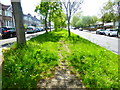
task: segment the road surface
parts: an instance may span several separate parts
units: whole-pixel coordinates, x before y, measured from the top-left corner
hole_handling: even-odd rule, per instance
[[[72,32],[90,41],[98,45],[100,45],[100,46],[105,48],[115,53],[120,55],[119,48],[117,47],[120,47],[120,44],[117,43],[120,43],[120,38],[114,37],[110,37],[108,36],[95,34],[95,32],[88,32],[84,30],[83,31],[75,30],[71,29],[71,33]]]

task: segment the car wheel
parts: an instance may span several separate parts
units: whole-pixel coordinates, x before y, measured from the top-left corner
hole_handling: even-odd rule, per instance
[[[10,34],[10,38],[14,37],[13,36],[13,34]]]
[[[114,36],[111,34],[110,32],[110,36]]]

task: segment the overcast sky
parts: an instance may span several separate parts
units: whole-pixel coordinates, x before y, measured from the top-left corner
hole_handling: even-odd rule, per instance
[[[82,9],[83,15],[88,15],[92,16],[93,15],[98,16],[100,9],[104,3],[108,1],[109,0],[84,0],[84,2],[82,6]],[[40,2],[40,0],[21,0],[22,10],[23,8],[23,13],[25,14],[29,13],[34,16],[35,15],[37,15],[34,11],[36,4],[37,6]],[[0,0],[0,2],[6,5],[10,5],[10,3],[11,5],[10,0]]]

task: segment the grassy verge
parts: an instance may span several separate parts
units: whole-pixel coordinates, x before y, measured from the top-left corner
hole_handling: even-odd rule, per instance
[[[89,41],[78,36],[72,33],[71,37],[67,38],[67,31],[64,30],[56,32],[54,31],[47,33],[49,34],[44,34],[32,39],[27,42],[27,46],[24,46],[20,48],[18,48],[14,46],[10,49],[4,51],[3,75],[3,88],[36,88],[36,87],[38,80],[48,77],[52,76],[53,74],[54,73],[49,73],[49,71],[52,71],[55,66],[58,65],[58,61],[57,61],[59,57],[58,54],[59,49],[57,48],[62,44],[58,42],[61,41],[59,40],[64,41],[64,43],[68,46],[70,50],[69,54],[63,50],[61,50],[64,57],[70,64],[69,65],[74,67],[74,71],[78,71],[80,78],[82,78],[83,82],[87,88],[117,88],[118,86],[118,55],[115,54],[110,51],[106,50],[106,49],[94,44]]]
[[[57,42],[60,37],[55,35],[54,33],[47,33],[49,34],[44,34],[32,39],[27,42],[27,46],[25,46],[17,48],[16,45],[12,46],[12,48],[6,51],[6,49],[3,53],[4,55],[3,72],[3,76],[2,80],[3,86],[2,88],[36,88],[36,87],[38,80],[48,77],[52,76],[54,74],[48,71],[53,71],[53,69],[57,64],[58,66],[58,42]]]
[[[69,44],[68,46],[71,52],[71,56],[70,54],[68,58],[67,58],[70,63],[74,68],[74,71],[77,71],[79,73],[79,77],[82,78],[83,82],[87,88],[118,88],[119,84],[118,73],[118,55],[115,54],[108,50],[90,42],[90,41],[84,39],[78,36],[73,34],[66,42],[68,44]]]

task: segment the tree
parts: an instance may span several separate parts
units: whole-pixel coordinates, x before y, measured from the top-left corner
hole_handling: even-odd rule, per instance
[[[68,36],[70,36],[70,23],[71,17],[79,8],[80,10],[81,3],[82,5],[83,0],[66,0],[68,1],[65,0],[61,2],[63,2],[63,4],[64,8],[65,6],[66,15],[68,23],[67,22],[68,26]]]
[[[92,23],[90,24],[94,25],[98,20],[99,19],[95,16],[91,16],[92,20]]]
[[[106,23],[109,22],[113,22],[117,20],[118,19],[117,10],[115,10],[116,8],[115,9],[116,1],[113,1],[113,2],[110,0],[106,3],[105,4],[102,8],[101,10],[101,14],[102,16],[100,20],[103,22],[103,25],[105,21]]]
[[[21,0],[14,1],[16,0],[11,0],[11,2],[13,10],[13,15],[15,20],[15,24],[17,37],[17,43],[20,44],[25,44],[26,43],[25,32],[23,21],[23,14],[21,4]]]
[[[46,2],[43,0],[41,0],[41,3],[40,4],[36,6],[35,12],[37,12],[43,15],[45,17],[44,21],[45,19],[45,28],[46,32],[48,32],[47,29],[47,20],[49,20],[49,25],[51,25],[52,18],[54,17],[54,14],[59,13],[62,9],[60,4],[61,3],[57,1],[55,2]]]
[[[63,10],[62,9],[61,2],[55,1],[57,2],[53,2],[50,4],[49,11],[49,22],[51,23],[53,20],[55,29],[56,31],[58,27],[62,27],[60,26],[64,24],[63,20],[65,20],[63,18],[64,16],[62,12]],[[51,25],[51,24],[50,23],[50,25]]]
[[[92,25],[94,25],[97,21],[98,20],[96,16],[81,16],[80,19],[79,18],[75,25],[77,26],[75,27],[83,27],[81,28],[86,27]]]
[[[52,21],[54,22],[55,31],[56,30],[59,28],[67,26],[66,25],[66,21],[65,14],[62,12],[57,13],[59,14],[55,13],[53,16],[53,17]]]
[[[41,0],[41,3],[40,4],[36,6],[35,12],[42,14],[44,17],[45,26],[46,34],[48,32],[47,29],[47,19],[49,12],[49,8],[50,4],[49,6],[50,2],[44,2],[44,0]]]
[[[76,24],[80,19],[81,15],[80,17],[79,13],[76,14],[72,17],[71,24],[73,27],[77,27]]]

